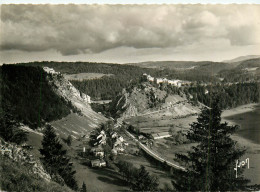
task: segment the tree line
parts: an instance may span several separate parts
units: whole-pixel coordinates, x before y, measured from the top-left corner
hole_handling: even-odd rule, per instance
[[[166,69],[144,68],[136,66],[130,65],[125,64],[125,65],[106,63],[82,62],[64,62],[44,61],[42,62],[19,63],[18,65],[29,66],[38,66],[43,67],[45,66],[53,68],[57,71],[68,74],[85,73],[94,73],[113,74],[113,76],[107,77],[102,77],[101,79],[97,79],[78,81],[71,81],[74,86],[82,92],[90,96],[94,99],[112,99],[121,92],[122,89],[130,87],[134,83],[138,83],[143,74],[146,73],[156,78],[161,78],[166,77],[169,79],[176,79],[193,81],[206,82],[218,81],[217,77],[214,77],[208,73],[201,74],[201,72],[192,70],[182,71],[171,69]]]
[[[228,86],[229,85],[220,84],[204,87],[200,86],[194,87],[189,87],[184,89],[184,93],[189,93],[193,95],[193,99],[195,102],[198,101],[208,106],[210,106],[213,96],[217,96],[221,99],[219,104],[222,109],[232,108],[236,107],[240,105],[251,103],[258,103],[260,100],[260,88],[259,83],[239,83],[237,84],[232,84]],[[207,94],[205,94],[205,90],[207,90],[210,92]]]

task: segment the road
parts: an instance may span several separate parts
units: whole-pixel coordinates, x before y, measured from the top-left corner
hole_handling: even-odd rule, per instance
[[[172,167],[174,167],[178,169],[187,170],[184,167],[177,165],[161,157],[150,149],[143,144],[137,139],[136,139],[134,135],[133,135],[129,132],[126,130],[125,130],[127,135],[129,135],[133,140],[139,144],[139,145],[145,152],[159,161],[163,163],[166,162],[166,164]]]

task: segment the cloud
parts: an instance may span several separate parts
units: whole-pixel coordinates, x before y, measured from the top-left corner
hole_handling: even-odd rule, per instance
[[[11,50],[17,50],[29,52],[42,51],[53,49],[59,52],[63,55],[73,55],[89,53],[98,53],[119,47],[132,47],[137,49],[150,48],[175,48],[195,45],[199,44],[203,45],[220,40],[231,45],[238,46],[242,46],[260,44],[260,5],[1,5],[1,43],[0,47],[2,51]]]

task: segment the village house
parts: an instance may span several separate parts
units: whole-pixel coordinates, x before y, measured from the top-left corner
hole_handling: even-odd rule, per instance
[[[94,146],[101,145],[105,145],[106,143],[106,135],[104,131],[102,130],[99,135],[98,135],[96,139],[98,140],[95,144],[94,142]]]
[[[154,81],[154,77],[152,77],[149,75],[148,74],[147,79],[148,81],[153,82]]]
[[[117,133],[116,132],[112,132],[111,134],[111,138],[116,138],[117,137]]]
[[[106,162],[103,160],[96,159],[91,161],[91,166],[94,167],[106,167]]]
[[[128,143],[125,142],[123,137],[122,136],[118,136],[117,135],[116,140],[113,147],[112,152],[113,154],[117,155],[117,153],[124,152],[125,150],[125,146],[128,146]]]
[[[186,86],[190,86],[192,82],[188,81],[184,81],[176,79],[174,80],[169,80],[166,78],[157,78],[151,77],[151,76],[146,74],[146,73],[143,74],[147,79],[149,81],[155,82],[154,81],[158,84],[163,83],[169,83],[167,84],[172,85],[178,87]]]
[[[164,82],[162,78],[156,78],[156,83],[159,84]]]
[[[142,135],[139,135],[138,138],[140,140],[142,140],[146,138]]]
[[[185,86],[190,86],[191,84],[191,82],[189,81],[184,81],[180,82],[183,83],[180,85]]]
[[[104,152],[103,148],[99,147],[95,147],[91,149],[90,152],[96,157],[98,157],[103,158],[104,156]]]
[[[181,87],[181,81],[179,80],[168,80],[168,84],[173,85],[179,87]]]

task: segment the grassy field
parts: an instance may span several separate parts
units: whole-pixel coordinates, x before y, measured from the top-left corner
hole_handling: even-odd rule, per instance
[[[107,77],[113,76],[113,74],[109,74],[97,73],[79,73],[75,74],[65,74],[64,77],[69,80],[76,80],[80,81],[85,80],[97,79],[101,78],[105,76],[109,76]]]
[[[77,137],[85,135],[87,135],[96,127],[92,126],[91,127],[91,123],[88,117],[81,116],[75,113],[72,113],[67,116],[59,120],[51,122],[51,125],[55,127],[55,129],[61,136],[70,135]]]

